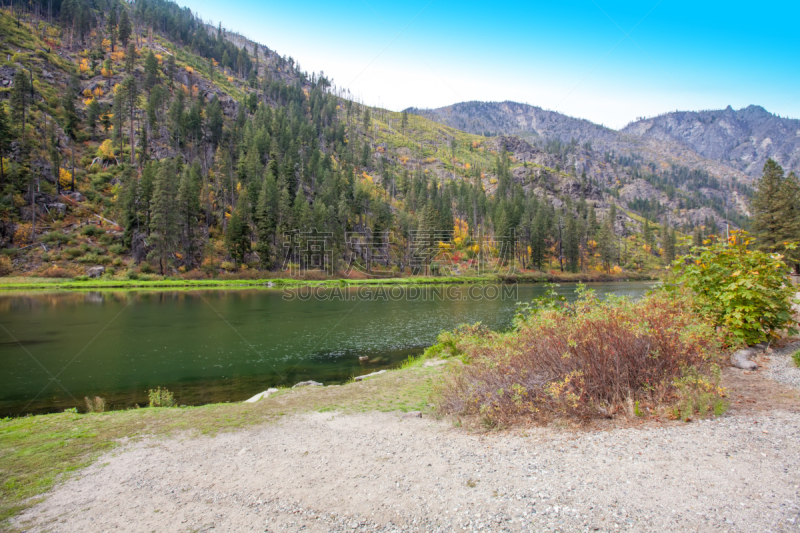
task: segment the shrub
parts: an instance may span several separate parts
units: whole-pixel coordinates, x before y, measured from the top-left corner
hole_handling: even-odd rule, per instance
[[[88,397],[84,397],[87,410],[87,413],[101,413],[105,411],[105,400],[97,396],[93,400]]]
[[[29,223],[21,223],[17,225],[12,238],[13,242],[18,245],[22,245],[27,244],[31,242],[32,229],[32,225]]]
[[[792,359],[795,365],[795,366],[800,367],[800,351],[797,351],[792,355]]]
[[[119,255],[123,254],[126,250],[125,246],[121,244],[112,244],[109,248],[109,252],[113,253],[114,254]]]
[[[48,243],[57,243],[68,244],[73,241],[70,236],[59,231],[54,231],[46,234],[40,237],[41,242]]]
[[[70,273],[66,271],[66,270],[55,265],[48,268],[42,272],[41,276],[47,278],[66,278],[70,277]]]
[[[71,259],[74,259],[84,254],[84,251],[80,248],[65,248],[62,253]]]
[[[5,256],[0,256],[0,277],[9,275],[13,270],[13,266],[12,262],[9,257]]]
[[[106,233],[100,227],[93,225],[87,225],[81,230],[81,234],[87,236],[91,237],[95,237]]]
[[[187,272],[183,275],[183,279],[192,280],[196,280],[207,279],[208,277],[204,271],[196,269],[194,269]]]
[[[674,277],[670,285],[673,290],[682,285],[694,293],[698,311],[703,315],[711,317],[717,325],[725,327],[735,341],[751,345],[774,338],[780,330],[788,329],[789,334],[796,334],[795,322],[792,316],[792,306],[795,290],[788,277],[789,269],[780,254],[763,252],[750,248],[754,241],[745,231],[734,232],[729,241],[709,240],[708,246],[692,248],[691,253],[676,260],[673,267]],[[795,245],[789,244],[788,249],[794,249]]]
[[[711,391],[716,399],[725,394],[719,387],[715,363],[719,356],[719,340],[714,328],[696,314],[691,297],[659,291],[637,302],[624,298],[610,297],[601,303],[588,291],[583,291],[574,304],[540,306],[525,316],[518,317],[515,329],[504,334],[479,329],[462,330],[450,351],[462,352],[465,364],[451,369],[436,391],[437,408],[444,414],[479,416],[487,427],[510,423],[525,416],[544,422],[554,417],[571,416],[583,419],[651,409],[665,411],[681,399],[682,379],[696,375],[715,385]]]
[[[149,407],[172,407],[176,404],[173,394],[168,389],[159,387],[156,389],[151,389],[148,391],[149,403]]]

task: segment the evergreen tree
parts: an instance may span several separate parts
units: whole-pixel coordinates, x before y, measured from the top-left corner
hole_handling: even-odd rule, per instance
[[[159,81],[159,77],[158,62],[152,50],[150,50],[145,59],[144,70],[145,74],[144,87],[149,94],[151,90]]]
[[[175,56],[171,54],[167,58],[167,64],[166,71],[169,82],[170,89],[172,89],[174,85],[174,79],[177,68],[176,63]]]
[[[27,114],[27,110],[31,102],[30,92],[31,88],[28,75],[24,70],[20,68],[15,73],[11,95],[12,116],[13,120],[21,125],[21,135],[24,139]]]
[[[800,273],[800,257],[797,251],[786,251],[786,243],[795,242],[800,238],[800,184],[794,172],[785,177],[783,168],[770,158],[764,166],[763,174],[757,184],[755,193],[751,203],[753,214],[753,232],[757,239],[757,246],[763,250],[775,252],[788,253],[788,258],[795,266],[796,270]]]
[[[645,245],[652,249],[653,245],[653,236],[652,229],[650,226],[649,222],[646,218],[643,224],[642,235],[643,241]]]
[[[184,244],[184,263],[191,267],[197,263],[195,255],[197,251],[194,235],[194,230],[200,210],[200,203],[201,171],[199,162],[195,161],[190,167],[185,168],[181,174],[178,190],[178,204]]]
[[[118,22],[116,7],[112,7],[109,16],[108,24],[109,34],[109,38],[111,46],[111,51],[114,52],[115,51],[116,37],[116,29]]]
[[[3,159],[10,147],[13,136],[10,122],[4,107],[0,104],[0,189],[1,191],[5,181],[5,172]]]
[[[127,76],[123,81],[118,91],[122,91],[122,97],[124,101],[125,108],[129,115],[130,137],[131,158],[130,162],[132,166],[135,164],[135,146],[134,127],[135,129],[134,115],[139,99],[140,95],[137,83],[133,76]]]
[[[127,10],[123,8],[122,13],[119,20],[118,35],[123,47],[127,49],[129,39],[131,35],[131,24]]]
[[[64,126],[64,132],[71,137],[75,138],[76,133],[79,121],[75,105],[75,94],[71,85],[68,85],[65,90],[62,99],[63,116]]]
[[[125,69],[128,74],[132,74],[134,70],[135,66],[136,55],[137,55],[135,43],[131,41],[128,45],[126,50],[125,59]]]
[[[170,258],[177,248],[180,228],[179,213],[177,206],[177,181],[172,160],[160,164],[155,177],[153,193],[152,210],[150,225],[150,242],[152,249],[148,257],[158,261],[161,275],[165,274]]]
[[[541,269],[544,263],[546,252],[547,220],[544,208],[539,208],[534,219],[531,240],[531,262],[537,269]]]
[[[674,261],[676,253],[675,251],[676,239],[674,231],[670,229],[665,221],[662,227],[661,235],[662,239],[663,259],[665,264],[668,265]]]
[[[87,124],[89,125],[92,135],[93,140],[96,129],[98,120],[99,120],[101,112],[101,108],[99,103],[96,98],[92,98],[92,99],[87,107],[86,114],[87,112]]]
[[[693,234],[693,246],[698,247],[699,247],[703,246],[704,236],[701,227],[697,226]]]
[[[226,239],[229,253],[236,263],[241,265],[245,260],[246,254],[250,252],[251,245],[250,236],[250,229],[245,217],[248,210],[246,201],[247,195],[244,190],[239,195],[237,206],[231,215],[227,230]]]
[[[614,258],[614,246],[613,239],[614,235],[611,226],[610,219],[602,225],[598,235],[598,249],[603,266],[606,271],[610,273]]]
[[[274,208],[276,201],[276,184],[274,178],[268,173],[266,178],[263,182],[259,195],[255,218],[257,226],[257,244],[256,251],[259,256],[259,263],[261,268],[266,269],[272,268],[273,263],[271,249],[271,242],[274,236],[276,225],[274,214]]]
[[[140,227],[141,221],[139,209],[139,181],[132,173],[128,172],[124,177],[121,197],[121,203],[124,232],[123,237],[123,245],[130,250],[132,243],[134,234],[141,231]]]
[[[580,236],[577,221],[574,217],[568,216],[564,234],[564,253],[567,265],[567,269],[572,272],[578,272],[580,260]]]

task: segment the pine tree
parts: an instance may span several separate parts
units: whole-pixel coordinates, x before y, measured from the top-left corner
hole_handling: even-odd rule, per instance
[[[698,247],[699,247],[703,246],[704,236],[701,227],[697,226],[693,234],[693,246]]]
[[[64,126],[64,132],[74,139],[75,137],[79,121],[75,104],[75,94],[70,84],[65,89],[62,99],[63,116]]]
[[[544,263],[546,246],[547,228],[547,221],[544,208],[539,208],[534,219],[531,240],[531,262],[537,269],[541,269]]]
[[[675,258],[675,232],[669,228],[665,222],[662,227],[662,240],[663,258],[665,265],[670,265]]]
[[[248,210],[246,201],[247,195],[244,190],[239,195],[237,206],[231,215],[227,230],[226,239],[229,253],[236,263],[241,265],[245,260],[246,254],[250,252],[251,245],[250,236],[250,229],[245,217]]]
[[[576,272],[579,270],[580,252],[580,237],[578,229],[577,221],[573,216],[568,216],[568,220],[565,228],[564,237],[564,253],[567,264],[567,269],[572,272]]]
[[[275,223],[274,210],[276,190],[276,184],[274,179],[269,173],[263,182],[259,197],[255,216],[257,228],[257,244],[256,251],[259,256],[259,263],[261,268],[266,269],[272,268],[273,263],[271,251],[271,242],[274,236],[276,224]]]
[[[199,162],[195,161],[190,167],[185,168],[181,174],[178,191],[178,206],[180,213],[180,223],[182,227],[185,255],[185,264],[191,267],[196,264],[195,258],[196,250],[194,235],[194,228],[197,224],[197,220],[200,210],[200,176],[201,172]]]
[[[642,236],[645,245],[652,249],[653,243],[653,236],[652,229],[650,226],[649,222],[646,218],[643,223]]]
[[[13,120],[21,125],[21,137],[25,137],[25,129],[27,114],[27,110],[31,100],[30,95],[31,90],[28,75],[24,70],[20,68],[15,73],[11,95],[12,116]]]
[[[127,48],[129,39],[131,35],[131,25],[127,9],[123,9],[119,21],[118,33],[120,41],[122,42],[124,48]]]
[[[753,232],[757,239],[757,246],[763,250],[783,253],[787,252],[786,243],[794,242],[800,239],[800,184],[797,177],[793,172],[784,177],[784,170],[774,160],[769,159],[765,165],[762,176],[758,182],[754,196],[751,203],[753,214]],[[797,251],[788,251],[788,259],[795,264],[795,268],[800,272],[800,257]]]
[[[144,86],[149,95],[151,90],[159,81],[159,77],[158,62],[152,50],[150,50],[145,59],[144,69],[145,75]]]
[[[0,104],[0,191],[5,183],[5,170],[3,164],[3,159],[10,147],[13,138],[10,121],[9,120],[4,107]]]
[[[139,99],[140,95],[136,80],[133,76],[127,76],[123,81],[118,91],[122,91],[122,97],[124,101],[125,108],[129,115],[130,137],[131,159],[131,165],[135,165],[135,143],[134,130],[135,124],[134,119],[134,115]]]
[[[137,55],[135,42],[131,41],[128,45],[126,50],[125,57],[125,69],[128,74],[132,74],[134,70],[135,66],[136,55]]]
[[[111,51],[114,52],[115,51],[116,37],[116,28],[118,24],[118,19],[116,9],[115,7],[112,7],[109,17],[108,25],[109,31],[109,38],[111,46]]]
[[[166,70],[167,74],[167,77],[169,81],[170,89],[172,89],[174,85],[174,77],[177,69],[175,56],[171,54],[167,58],[167,66]]]
[[[614,254],[614,244],[613,240],[614,235],[610,220],[604,222],[598,234],[598,247],[601,260],[606,272],[610,272],[615,255]]]
[[[101,112],[101,108],[96,98],[92,98],[92,99],[87,107],[86,114],[87,112],[87,122],[90,128],[92,135],[93,140],[96,129],[98,120],[100,116]]]
[[[177,180],[174,169],[174,162],[168,161],[160,164],[155,178],[152,205],[152,212],[150,226],[150,242],[152,249],[148,257],[158,261],[161,275],[165,274],[169,259],[177,248],[180,224],[179,223],[179,211],[177,207]]]
[[[128,172],[123,180],[122,194],[120,195],[122,206],[124,232],[123,237],[123,244],[127,249],[131,247],[133,240],[134,233],[139,232],[141,221],[138,203],[139,197],[139,181],[133,174]]]

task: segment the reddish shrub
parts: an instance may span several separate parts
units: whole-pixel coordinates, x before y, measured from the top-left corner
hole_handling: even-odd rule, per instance
[[[684,378],[688,372],[697,377],[692,383],[707,392],[722,392],[715,384],[715,362],[719,355],[719,342],[714,328],[694,314],[688,298],[658,293],[635,302],[620,297],[598,302],[591,293],[560,309],[545,309],[519,320],[515,330],[504,334],[485,332],[471,335],[457,334],[444,337],[444,341],[461,353],[466,363],[447,376],[438,390],[438,407],[443,413],[463,415],[481,415],[493,423],[511,423],[523,416],[541,420],[567,415],[585,418],[610,415],[621,410],[629,412],[635,402],[658,407],[675,401],[686,385]]]
[[[65,278],[72,277],[72,274],[66,270],[55,265],[48,268],[41,273],[41,277],[48,278]]]
[[[208,275],[201,270],[195,269],[189,271],[182,275],[183,279],[192,280],[197,280],[208,279]]]

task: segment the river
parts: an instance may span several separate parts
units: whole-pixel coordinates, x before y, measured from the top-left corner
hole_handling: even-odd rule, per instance
[[[82,406],[84,396],[100,396],[106,400],[107,408],[119,409],[147,404],[147,390],[160,386],[172,391],[180,405],[199,405],[212,402],[241,401],[265,389],[311,379],[327,384],[344,382],[355,376],[395,366],[435,342],[438,332],[478,322],[497,330],[510,326],[517,301],[528,301],[544,292],[544,285],[522,285],[442,286],[423,288],[340,288],[289,293],[272,289],[181,291],[146,291],[28,292],[0,293],[0,417],[49,412]],[[645,282],[589,283],[600,296],[610,293],[640,297],[654,284]],[[564,284],[558,290],[569,297],[574,294],[574,285]]]

